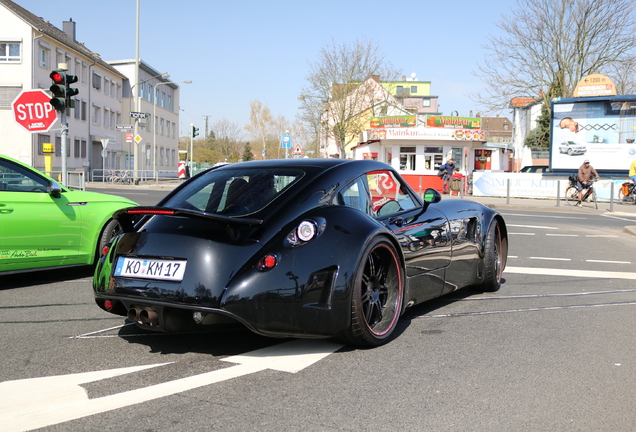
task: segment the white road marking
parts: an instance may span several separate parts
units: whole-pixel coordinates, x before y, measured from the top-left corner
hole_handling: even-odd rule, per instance
[[[619,264],[631,264],[631,262],[627,261],[619,261],[601,260],[584,260],[587,262],[600,263]]]
[[[507,227],[514,227],[529,228],[540,229],[555,230],[559,229],[556,227],[542,226],[524,225],[506,224]]]
[[[636,280],[636,273],[624,272],[602,271],[585,270],[563,269],[540,268],[522,267],[513,267],[507,266],[504,271],[504,273],[522,274],[541,275],[555,276],[576,277],[610,279],[621,279]]]
[[[573,309],[582,308],[602,307],[617,306],[636,305],[636,302],[626,302],[622,303],[605,303],[601,304],[579,305],[556,306],[550,307],[524,308],[520,309],[498,310],[483,311],[477,312],[454,313],[446,314],[424,315],[418,318],[439,318],[458,317],[465,316],[486,315],[507,313],[530,312],[553,310]]]
[[[565,234],[547,233],[544,235],[549,236],[566,237],[577,237],[580,235],[574,234]]]
[[[184,378],[94,399],[89,399],[86,390],[79,385],[164,365],[165,363],[75,374],[0,382],[0,423],[4,430],[21,431],[41,428],[168,396],[268,369],[291,373],[295,373],[311,365],[341,348],[343,345],[324,340],[294,340],[289,342],[222,359],[224,361],[238,364],[230,367]]]
[[[616,238],[619,236],[615,235],[585,235],[586,237],[595,238]]]
[[[528,259],[540,260],[544,260],[561,261],[571,261],[571,259],[567,258],[561,258],[543,257],[529,257]]]
[[[508,233],[508,235],[522,235],[533,236],[536,234],[534,233],[516,233],[512,232],[514,233]]]
[[[559,219],[578,220],[583,220],[587,219],[586,217],[568,216],[545,215],[527,214],[506,213],[502,213],[502,215],[507,216],[513,216],[530,217],[534,219],[543,218]]]

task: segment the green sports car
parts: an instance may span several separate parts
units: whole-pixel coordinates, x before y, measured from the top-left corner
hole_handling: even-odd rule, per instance
[[[0,275],[21,272],[81,265],[90,265],[94,263],[104,245],[110,241],[120,230],[119,224],[111,217],[116,210],[138,205],[124,197],[91,192],[67,189],[51,178],[27,165],[13,159],[0,155]]]

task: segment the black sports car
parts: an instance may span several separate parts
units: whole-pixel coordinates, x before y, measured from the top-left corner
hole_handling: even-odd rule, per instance
[[[435,189],[427,189],[422,200],[390,166],[376,161],[329,159],[293,159],[246,162],[221,166],[199,174],[178,187],[155,207],[135,207],[118,211],[115,215],[125,231],[106,248],[97,267],[93,284],[97,304],[106,311],[126,316],[142,327],[163,331],[188,331],[239,322],[258,334],[277,337],[333,337],[357,346],[376,346],[388,341],[399,317],[408,307],[470,285],[484,291],[498,291],[507,257],[508,242],[506,224],[499,213],[472,201],[454,199],[443,201]]]

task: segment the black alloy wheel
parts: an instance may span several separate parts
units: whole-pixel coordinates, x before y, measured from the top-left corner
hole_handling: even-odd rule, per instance
[[[340,338],[346,343],[366,347],[378,346],[388,341],[397,324],[401,309],[403,296],[403,277],[401,265],[395,247],[387,240],[380,237],[372,240],[365,250],[355,275],[351,311],[351,324],[349,330]]]

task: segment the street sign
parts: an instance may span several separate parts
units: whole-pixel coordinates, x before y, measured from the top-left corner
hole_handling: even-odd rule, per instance
[[[42,152],[45,153],[54,153],[54,144],[52,143],[43,143],[42,146]]]
[[[146,119],[148,116],[148,114],[147,113],[137,112],[130,112],[130,118],[142,119]]]
[[[136,135],[134,138],[135,142],[138,144],[142,141],[142,137],[141,139],[140,135]]]
[[[123,130],[131,130],[133,129],[133,125],[118,125],[117,124],[116,129]]]
[[[282,148],[290,148],[291,146],[291,140],[289,135],[283,135],[282,138]]]
[[[291,153],[296,154],[303,154],[303,150],[300,144],[297,144],[295,147],[294,151]]]
[[[128,143],[132,143],[133,141],[133,133],[126,133],[126,142]]]
[[[12,107],[15,121],[23,127],[29,132],[48,132],[57,119],[57,114],[50,102],[51,96],[42,90],[37,90],[26,90],[20,93],[12,103]]]

